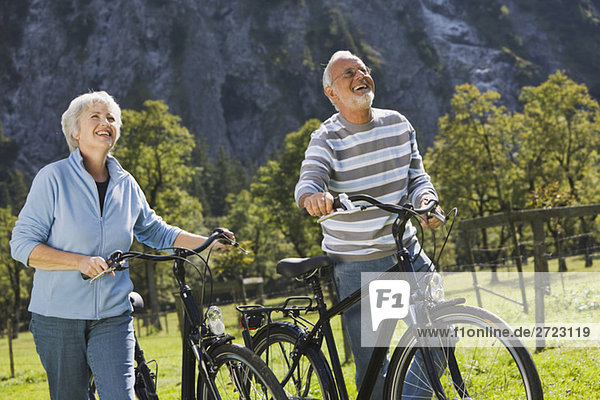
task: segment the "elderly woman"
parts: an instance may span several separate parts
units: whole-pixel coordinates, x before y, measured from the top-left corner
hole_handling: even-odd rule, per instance
[[[93,277],[109,267],[103,258],[117,250],[127,251],[130,247],[134,236],[141,242],[155,248],[178,247],[195,248],[207,238],[189,233],[165,223],[149,206],[137,182],[109,153],[119,138],[121,123],[121,111],[114,99],[105,92],[90,92],[75,98],[62,117],[62,128],[71,152],[69,157],[42,168],[36,176],[12,234],[11,249],[13,258],[35,269],[29,310],[32,314],[30,326],[39,356],[46,371],[52,399],[87,399],[89,369],[93,373],[99,395],[104,399],[134,399],[133,352],[134,341],[131,311],[128,296],[133,286],[127,270],[102,278],[93,285],[82,279],[81,273]]]

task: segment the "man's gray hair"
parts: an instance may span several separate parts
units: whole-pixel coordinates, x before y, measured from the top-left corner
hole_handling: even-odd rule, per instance
[[[333,78],[331,75],[331,66],[337,59],[342,58],[352,58],[359,59],[361,58],[347,50],[341,50],[335,52],[331,57],[323,73],[323,88],[331,87]]]
[[[62,129],[68,145],[71,152],[79,147],[79,143],[75,138],[79,131],[79,120],[83,112],[96,103],[104,103],[116,119],[117,126],[115,142],[117,141],[120,135],[120,129],[122,124],[121,117],[121,109],[112,96],[104,91],[92,92],[81,95],[72,100],[67,110],[63,113],[61,121]]]
[[[334,62],[338,59],[343,58],[354,58],[362,61],[358,56],[347,50],[339,50],[334,53],[331,57],[323,72],[323,80],[322,78],[323,85],[323,89],[332,86],[333,81],[333,77],[331,75],[331,67]],[[329,99],[332,104],[337,111],[339,111],[339,109],[333,100]]]

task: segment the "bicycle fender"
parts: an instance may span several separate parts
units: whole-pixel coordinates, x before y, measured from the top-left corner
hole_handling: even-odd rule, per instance
[[[274,322],[270,324],[267,324],[258,329],[252,337],[254,343],[255,339],[256,338],[264,335],[268,336],[270,329],[273,329],[273,326],[277,326],[279,329],[288,330],[289,334],[299,338],[306,335],[305,331],[301,328],[295,324],[289,322],[283,321],[278,322]]]
[[[462,298],[457,298],[451,300],[442,302],[434,305],[430,310],[430,313],[433,313],[445,308],[452,307],[458,305],[466,303],[466,299]]]

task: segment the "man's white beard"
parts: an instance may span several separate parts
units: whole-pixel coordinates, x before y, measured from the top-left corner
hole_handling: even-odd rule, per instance
[[[359,108],[366,109],[370,108],[374,99],[374,93],[373,91],[369,91],[369,92],[359,97],[352,97],[350,101],[352,102],[355,107]]]

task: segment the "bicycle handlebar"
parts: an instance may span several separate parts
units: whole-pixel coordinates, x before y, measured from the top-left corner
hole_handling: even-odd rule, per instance
[[[238,248],[243,252],[248,253],[248,251],[242,248],[237,241],[233,241],[229,237],[225,235],[223,228],[216,228],[210,236],[199,246],[194,249],[174,248],[174,252],[170,254],[160,255],[130,251],[125,252],[117,251],[113,252],[105,260],[110,267],[93,278],[81,273],[83,280],[91,279],[91,283],[108,273],[115,271],[120,271],[126,269],[122,264],[129,259],[134,258],[157,261],[173,261],[177,259],[185,258],[200,253],[208,248],[216,240],[225,240],[231,245]]]
[[[447,221],[446,217],[438,212],[436,208],[438,204],[437,200],[430,200],[426,206],[416,210],[410,203],[402,205],[383,203],[371,196],[362,194],[352,195],[341,194],[338,196],[334,197],[333,204],[334,209],[342,210],[325,215],[320,218],[318,223],[337,215],[353,213],[364,210],[371,207],[377,207],[391,213],[398,214],[408,213],[422,215],[427,215],[427,218],[434,218],[439,219],[443,224]],[[356,206],[352,203],[362,200],[370,205]],[[301,213],[308,215],[307,209],[303,208]]]

